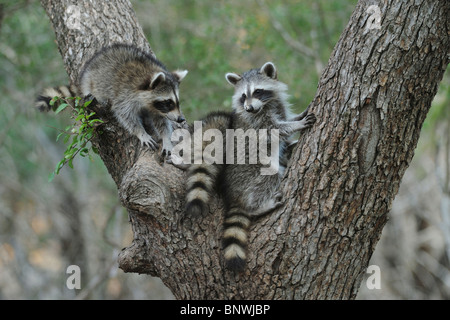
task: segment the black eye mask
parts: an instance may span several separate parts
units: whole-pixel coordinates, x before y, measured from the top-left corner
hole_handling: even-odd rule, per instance
[[[167,113],[175,109],[176,107],[174,101],[170,100],[165,100],[163,101],[158,101],[154,102],[154,107],[158,110],[163,113]]]
[[[252,97],[257,99],[263,102],[269,100],[273,97],[273,92],[269,90],[258,89],[254,91]]]

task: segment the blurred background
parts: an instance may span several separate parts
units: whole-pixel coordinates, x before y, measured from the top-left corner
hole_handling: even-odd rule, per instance
[[[172,294],[159,280],[146,275],[126,274],[117,268],[117,255],[121,249],[131,244],[132,234],[126,211],[120,206],[115,185],[98,156],[91,161],[85,157],[74,161],[74,170],[67,167],[50,183],[48,178],[65,150],[63,141],[55,142],[60,129],[72,123],[68,115],[41,114],[32,108],[34,99],[42,88],[67,83],[68,79],[59,54],[50,22],[37,0],[19,1],[0,0],[0,299],[173,299]],[[190,72],[181,85],[181,101],[186,118],[192,121],[211,111],[230,108],[232,89],[225,81],[224,74],[231,71],[240,72],[272,60],[277,65],[280,80],[289,85],[294,111],[301,112],[313,99],[321,71],[328,59],[356,4],[357,0],[275,1],[247,1],[235,0],[217,1],[183,0],[143,1],[133,0],[132,4],[153,50],[169,69],[186,68]],[[450,299],[450,75],[447,71],[423,128],[414,159],[405,174],[399,193],[394,201],[388,222],[370,263],[380,267],[381,289],[367,289],[366,274],[357,299]],[[78,265],[81,269],[82,290],[69,290],[66,285],[68,265]]]

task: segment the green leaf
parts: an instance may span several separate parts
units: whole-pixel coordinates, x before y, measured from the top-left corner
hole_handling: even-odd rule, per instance
[[[55,176],[56,172],[54,171],[50,173],[48,178],[48,182],[52,182]]]
[[[81,149],[80,154],[82,157],[86,157],[89,153],[89,149],[85,147],[86,148]]]
[[[64,139],[64,144],[68,144],[67,143],[69,140],[71,136],[69,135],[67,135]]]
[[[89,124],[83,123],[79,128],[78,132],[79,134],[83,133],[83,132],[87,126]]]
[[[95,112],[91,112],[90,114],[85,117],[88,119],[94,115],[95,115]]]
[[[73,167],[73,163],[72,163],[74,158],[72,157],[73,158],[69,159],[68,164],[71,169],[75,168]]]
[[[53,97],[49,103],[52,107],[60,98],[58,96],[54,96],[56,97]]]
[[[84,108],[88,107],[91,103],[92,101],[93,100],[89,100],[84,103]]]
[[[67,103],[63,103],[55,110],[55,114],[57,114],[64,110],[68,105]]]
[[[65,159],[69,159],[72,158],[75,153],[78,149],[76,148],[72,148],[68,150],[67,149],[65,154],[64,157]]]
[[[65,161],[64,159],[62,160],[58,163],[54,172],[55,174],[59,174],[60,171],[64,165]]]
[[[57,142],[61,136],[67,133],[63,132],[60,132],[62,133],[58,134],[57,138],[56,139]]]

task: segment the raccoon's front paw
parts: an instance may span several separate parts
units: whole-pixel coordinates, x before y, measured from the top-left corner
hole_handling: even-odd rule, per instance
[[[173,146],[172,146],[171,142],[163,142],[163,143],[160,154],[161,158],[170,157]]]
[[[181,127],[184,129],[189,129],[189,123],[188,125],[187,121],[185,121],[181,123]]]
[[[138,136],[142,146],[144,146],[148,147],[152,150],[156,150],[158,147],[158,143],[149,135],[145,133]]]
[[[301,120],[305,126],[306,127],[310,127],[316,122],[316,118],[314,114],[312,113],[310,113],[306,115],[306,117]]]
[[[282,193],[280,192],[276,192],[274,196],[274,209],[275,209],[283,205],[284,204],[283,199]]]
[[[172,128],[175,130],[178,129],[188,129],[189,127],[188,123],[186,122],[188,121],[184,121],[180,123],[178,122],[173,122]]]

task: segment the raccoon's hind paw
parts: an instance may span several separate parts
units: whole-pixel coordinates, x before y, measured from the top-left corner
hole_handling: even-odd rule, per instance
[[[172,154],[166,159],[166,163],[171,164],[178,168],[182,170],[186,170],[189,168],[189,164],[187,164],[183,163],[183,159],[180,157],[174,154]]]
[[[273,198],[266,201],[266,202],[259,206],[259,209],[252,211],[247,212],[252,219],[256,219],[266,215],[270,213],[284,205],[283,197],[281,192],[276,192]]]

